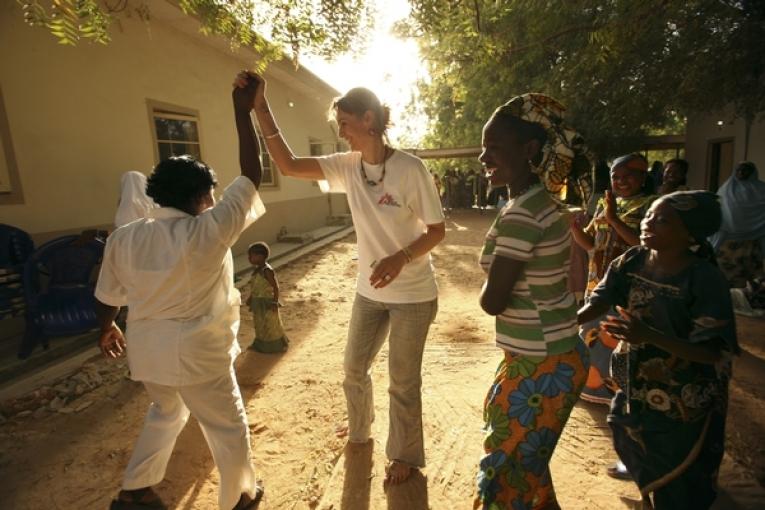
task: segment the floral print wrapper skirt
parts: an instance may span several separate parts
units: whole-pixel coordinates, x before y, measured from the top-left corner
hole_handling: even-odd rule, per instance
[[[572,352],[544,357],[532,357],[505,352],[505,357],[497,369],[495,379],[486,398],[484,408],[485,432],[484,447],[486,454],[481,458],[478,476],[478,493],[474,505],[474,509],[493,510],[531,510],[543,507],[555,498],[549,470],[549,462],[564,427],[585,383],[589,366],[589,351],[582,342]]]

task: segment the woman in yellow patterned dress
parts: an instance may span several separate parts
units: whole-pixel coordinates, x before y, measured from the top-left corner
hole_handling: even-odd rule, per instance
[[[288,340],[285,334],[279,311],[279,287],[274,270],[267,262],[270,252],[268,245],[261,241],[250,246],[248,250],[249,260],[253,267],[253,271],[249,286],[250,292],[248,304],[252,313],[256,336],[249,348],[254,351],[266,353],[275,353],[287,351]]]
[[[593,220],[585,227],[572,222],[572,236],[582,248],[591,251],[587,289],[584,302],[604,276],[610,263],[633,246],[639,245],[640,223],[655,197],[653,182],[648,175],[648,162],[641,154],[629,154],[616,159],[611,166],[611,189],[605,191],[605,197],[599,200]],[[591,361],[587,382],[580,396],[584,400],[608,405],[613,395],[618,374],[612,377],[611,356],[617,344],[610,336],[599,334],[599,325],[604,316],[582,326],[585,341],[590,349]]]

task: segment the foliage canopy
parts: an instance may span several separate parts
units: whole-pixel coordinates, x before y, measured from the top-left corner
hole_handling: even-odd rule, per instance
[[[202,33],[226,36],[234,46],[251,46],[263,57],[257,64],[263,69],[268,62],[280,58],[284,49],[290,51],[295,62],[301,53],[307,52],[330,58],[365,43],[364,36],[373,19],[373,9],[365,0],[175,0],[185,14],[195,16],[200,20]],[[150,0],[52,0],[45,8],[39,0],[16,0],[23,6],[25,21],[31,25],[48,29],[62,45],[75,45],[83,39],[105,44],[110,40],[109,30],[121,17],[134,16],[148,23],[151,18]]]
[[[401,34],[417,38],[430,69],[430,82],[420,84],[420,99],[432,126],[425,144],[432,146],[463,146],[478,143],[482,125],[496,107],[515,95],[530,91],[547,93],[566,104],[568,123],[583,134],[594,151],[603,157],[632,150],[643,135],[678,125],[689,111],[711,111],[733,102],[738,113],[748,119],[765,110],[765,3],[757,0],[586,0],[412,0],[412,18],[397,27]]]

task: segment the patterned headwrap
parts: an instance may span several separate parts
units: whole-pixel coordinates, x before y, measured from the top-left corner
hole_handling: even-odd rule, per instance
[[[718,231],[722,221],[721,207],[717,195],[707,191],[679,191],[663,196],[661,200],[666,201],[677,212],[689,233],[701,245],[706,244],[706,239]]]
[[[547,133],[547,141],[541,150],[543,156],[539,165],[532,165],[532,170],[538,175],[550,194],[558,200],[572,202],[566,194],[569,190],[575,192],[582,204],[586,204],[592,192],[592,182],[591,171],[593,164],[593,158],[580,135],[572,129],[564,124],[565,107],[553,98],[539,93],[527,93],[513,98],[495,110],[494,116],[510,115],[542,126]]]
[[[633,170],[648,172],[648,162],[646,158],[639,154],[634,153],[619,157],[612,162],[611,169],[612,170],[618,167],[622,167]]]

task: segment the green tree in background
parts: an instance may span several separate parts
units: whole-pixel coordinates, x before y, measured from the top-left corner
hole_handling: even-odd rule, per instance
[[[234,46],[250,46],[262,56],[257,64],[262,70],[268,62],[281,58],[285,49],[290,51],[295,62],[301,53],[307,52],[326,57],[331,57],[363,45],[374,14],[371,5],[364,0],[176,0],[183,13],[199,18],[202,33],[226,36]],[[48,29],[61,44],[74,45],[83,40],[106,44],[110,39],[110,31],[122,16],[135,16],[148,23],[151,19],[151,0],[55,0],[42,2],[37,0],[17,0],[23,7],[25,20],[31,25]]]
[[[430,147],[471,145],[480,140],[480,128],[494,109],[511,97],[528,91],[547,93],[567,105],[568,123],[583,134],[594,151],[604,157],[634,149],[645,134],[680,124],[689,111],[711,111],[733,102],[738,114],[751,121],[765,109],[765,2],[754,0],[727,1],[719,0],[504,0],[412,0],[412,18],[398,27],[401,34],[417,38],[430,69],[430,81],[421,85],[420,100],[432,126],[425,142]]]

